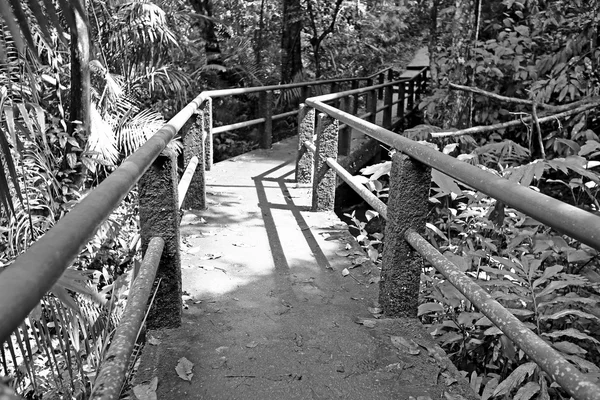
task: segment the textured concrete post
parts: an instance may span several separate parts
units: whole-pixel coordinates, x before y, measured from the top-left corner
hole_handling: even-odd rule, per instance
[[[383,117],[383,128],[389,128],[392,122],[393,96],[393,90],[394,92],[393,86],[390,85],[385,88],[384,104],[385,106]]]
[[[314,157],[312,152],[304,148],[304,142],[307,141],[313,142],[313,138],[315,126],[315,112],[314,108],[308,107],[304,104],[300,104],[300,107],[298,115],[298,154],[296,162],[296,183],[311,184],[313,177]]]
[[[431,175],[431,169],[407,156],[397,152],[392,158],[392,168],[390,174],[390,193],[388,201],[388,219],[385,230],[385,236],[380,287],[379,302],[385,315],[391,317],[416,317],[417,313],[420,284],[420,276],[423,265],[423,258],[404,240],[404,233],[409,227],[421,234],[425,234],[425,230]]]
[[[201,122],[202,129],[205,133],[205,140],[204,153],[205,161],[204,163],[206,171],[210,171],[212,167],[213,163],[213,136],[212,129],[213,125],[212,116],[212,98],[208,98],[202,103],[198,109],[198,112],[201,119],[202,123]]]
[[[183,209],[205,210],[206,206],[205,171],[205,166],[204,143],[202,127],[202,118],[199,114],[190,118],[183,128],[183,153],[185,167],[195,155],[198,159],[198,165],[190,183],[189,187],[182,206]]]
[[[347,126],[340,130],[339,135],[338,154],[346,156],[350,154],[351,144],[352,128]],[[349,96],[341,99],[341,105],[340,109],[348,113],[352,113],[354,108],[354,97]]]
[[[336,176],[335,171],[328,166],[326,162],[326,158],[332,158],[337,161],[338,139],[339,121],[332,118],[325,114],[320,113],[316,118],[316,128],[317,138],[316,147],[317,153],[315,157],[314,177],[312,195],[312,211],[333,211],[335,202]]]
[[[260,147],[263,149],[270,149],[272,146],[272,119],[273,91],[268,91],[264,92],[259,92],[259,115],[261,118],[265,118],[265,122],[259,126],[260,140]]]
[[[164,248],[156,277],[156,283],[160,278],[160,283],[154,303],[149,313],[147,324],[150,329],[171,328],[180,326],[182,310],[181,275],[180,253],[179,244],[180,240],[179,225],[180,221],[178,199],[177,182],[176,157],[174,153],[167,149],[156,160],[140,180],[138,184],[139,196],[139,215],[142,246],[142,251],[144,255],[152,237],[157,236],[164,240]]]

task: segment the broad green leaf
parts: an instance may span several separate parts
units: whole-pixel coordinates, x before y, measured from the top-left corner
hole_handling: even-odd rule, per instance
[[[575,355],[563,354],[564,357],[568,360],[573,363],[584,372],[591,372],[600,373],[600,367],[599,367],[595,364],[580,357]]]
[[[586,282],[582,280],[571,280],[567,281],[553,281],[547,286],[539,293],[534,297],[539,298],[554,292],[560,289],[570,286],[581,286],[586,284]]]
[[[556,338],[563,336],[567,336],[575,339],[582,340],[588,340],[595,343],[600,345],[600,341],[576,329],[572,328],[568,328],[568,329],[549,332],[547,333],[542,333],[542,335],[547,337]]]
[[[560,265],[555,265],[545,269],[541,277],[537,279],[533,282],[532,287],[534,289],[538,286],[544,283],[550,278],[554,276],[558,273],[562,271],[564,267]]]
[[[431,230],[439,236],[446,241],[448,241],[448,239],[446,235],[439,229],[434,225],[428,222],[427,221],[426,226],[427,228]]]
[[[552,344],[552,346],[558,350],[563,353],[574,355],[583,355],[587,353],[587,351],[579,346],[571,342],[563,341],[559,342],[557,342]]]
[[[444,312],[444,309],[442,305],[438,303],[432,302],[428,303],[421,304],[418,308],[418,316],[419,316],[435,312]]]
[[[499,379],[494,377],[487,382],[484,388],[481,398],[481,400],[487,400],[491,398],[494,391],[497,388]]]
[[[573,251],[569,251],[567,254],[567,260],[569,263],[582,262],[589,261],[589,260],[594,257],[587,252],[583,250],[575,250]]]
[[[540,387],[538,383],[534,382],[529,382],[523,386],[518,390],[513,399],[514,400],[529,400],[534,396],[540,391]]]
[[[436,184],[445,194],[449,194],[454,193],[454,194],[462,196],[463,194],[462,190],[459,187],[454,179],[443,173],[433,169],[431,172],[432,177],[432,181],[436,183]]]
[[[587,319],[600,321],[600,319],[594,315],[578,310],[563,310],[551,315],[546,315],[540,316],[540,320],[549,320],[547,319],[554,320],[559,319],[566,316],[573,315],[578,317]]]
[[[526,377],[534,373],[537,366],[536,362],[528,362],[521,365],[517,368],[503,381],[497,386],[492,395],[492,397],[507,395],[514,389],[520,385]]]

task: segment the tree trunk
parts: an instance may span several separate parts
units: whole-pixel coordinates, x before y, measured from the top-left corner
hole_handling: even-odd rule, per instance
[[[475,36],[476,24],[476,0],[454,0],[455,10],[450,26],[450,32],[446,32],[447,40],[442,37],[445,33],[437,31],[444,24],[438,24],[436,20],[432,20],[432,37],[430,41],[430,59],[432,74],[432,82],[434,86],[443,87],[449,82],[465,85],[471,85],[471,72],[466,65]],[[469,94],[463,91],[451,90],[445,102],[441,104],[444,117],[442,123],[443,129],[452,128],[462,129],[471,126],[471,104]],[[446,49],[444,65],[438,64],[437,49]],[[437,19],[436,8],[440,5],[440,1],[433,1],[432,19]]]
[[[282,83],[287,83],[292,81],[295,75],[302,71],[301,45],[302,17],[301,0],[283,0],[283,9],[282,38],[281,47],[282,51],[281,68],[281,79]]]
[[[209,18],[203,19],[197,19],[197,25],[202,33],[202,36],[205,41],[205,48],[207,60],[207,64],[214,64],[223,65],[222,55],[217,37],[215,33],[215,25],[212,20],[213,14],[213,4],[212,0],[189,0],[190,3],[195,12]]]
[[[90,107],[91,103],[90,86],[90,72],[89,68],[90,56],[90,44],[89,33],[87,23],[87,15],[81,15],[77,8],[73,6],[73,14],[76,25],[76,29],[71,32],[71,68],[70,121],[80,121],[80,125],[84,132],[89,133],[90,123]],[[69,132],[72,136],[78,124],[70,123]],[[80,3],[82,10],[86,10],[86,0],[72,0]]]
[[[257,67],[261,68],[262,60],[262,55],[261,53],[263,49],[263,45],[264,23],[264,18],[265,0],[261,0],[260,14],[259,21],[259,29],[257,33],[256,39],[255,58]]]

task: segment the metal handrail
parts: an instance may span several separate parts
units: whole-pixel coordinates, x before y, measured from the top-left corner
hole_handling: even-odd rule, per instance
[[[141,147],[129,157],[111,174],[68,213],[48,232],[39,239],[9,267],[3,270],[0,283],[0,343],[6,340],[50,289],[77,256],[99,227],[110,215],[182,127],[206,99],[226,96],[311,86],[346,81],[364,80],[369,78],[338,78],[338,79],[259,87],[204,91],[189,103],[170,120]]]
[[[349,91],[331,95],[320,96],[307,99],[306,104],[369,136],[394,148],[423,163],[458,180],[473,188],[489,195],[572,237],[600,250],[600,217],[539,193],[515,183],[487,172],[385,129],[323,103],[333,97],[349,95]],[[573,397],[579,400],[600,400],[600,387],[570,364],[563,356],[527,327],[425,240],[414,230],[409,229],[404,233],[405,240],[439,271],[471,302]],[[382,217],[387,218],[387,206],[379,204],[375,196],[360,189],[356,192],[370,204],[376,207]],[[326,163],[355,190],[357,185],[343,168],[334,160],[329,158]],[[316,147],[307,141],[303,145],[309,151],[316,153]]]
[[[398,150],[423,163],[473,188],[499,200],[508,205],[555,229],[568,235],[600,251],[600,217],[577,207],[570,205],[506,179],[492,174],[469,164],[465,163],[443,153],[373,124],[321,102],[320,97],[314,97],[306,100],[306,104],[325,113],[383,143]]]

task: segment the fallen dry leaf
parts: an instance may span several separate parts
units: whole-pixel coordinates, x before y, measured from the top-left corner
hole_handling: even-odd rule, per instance
[[[369,328],[372,328],[376,326],[377,321],[373,319],[369,319],[360,317],[356,317],[354,321],[358,324],[364,325],[365,326]]]
[[[245,346],[248,348],[254,348],[258,346],[258,342],[254,341],[252,341],[248,343]]]
[[[179,377],[184,380],[191,382],[191,380],[194,374],[192,372],[193,366],[194,368],[194,363],[193,363],[186,358],[184,357],[183,357],[178,360],[178,363],[175,369]]]
[[[148,339],[148,343],[151,345],[156,345],[154,346],[160,345],[161,341],[158,339],[151,336]]]
[[[211,260],[220,258],[222,256],[219,254],[212,254],[208,253],[199,258],[202,260]]]
[[[158,379],[159,378],[155,377],[147,384],[143,384],[137,385],[133,387],[133,391],[135,396],[138,400],[157,400],[156,389],[157,389]]]
[[[419,346],[411,339],[407,339],[401,336],[390,336],[391,342],[395,347],[402,351],[412,355],[418,355],[420,352]]]
[[[342,271],[342,276],[346,276],[350,274],[349,270],[346,268],[345,267]]]

